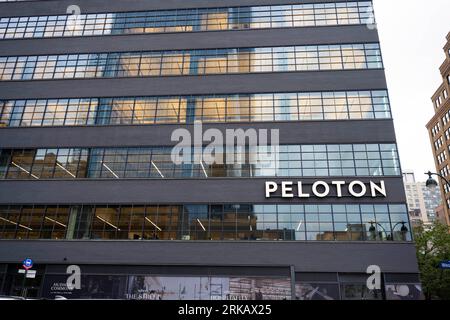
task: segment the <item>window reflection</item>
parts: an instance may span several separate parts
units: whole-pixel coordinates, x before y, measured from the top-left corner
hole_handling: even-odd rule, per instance
[[[130,207],[126,208],[125,214],[129,214],[131,215],[129,225],[129,230],[128,239],[133,240],[142,240],[143,238],[143,228],[145,221],[145,206],[132,206],[134,207]],[[126,230],[125,228],[121,228],[122,230]]]
[[[118,226],[119,213],[119,209],[116,207],[96,207],[94,211],[94,216],[92,222],[92,230],[91,235],[92,239],[116,239],[117,233],[123,231]]]
[[[365,145],[286,145],[279,146],[278,155],[269,155],[269,162],[266,154],[267,150],[261,147],[254,150],[247,149],[242,151],[232,150],[235,156],[244,159],[244,164],[227,164],[223,160],[227,158],[226,150],[217,150],[216,156],[218,160],[212,164],[175,164],[171,157],[172,148],[168,147],[138,148],[103,148],[81,149],[47,149],[1,150],[1,172],[3,177],[7,179],[65,179],[88,178],[120,179],[127,178],[153,178],[157,179],[180,178],[250,177],[301,177],[330,176],[396,176],[400,174],[396,144],[369,144]],[[274,161],[277,156],[279,161]]]
[[[0,117],[0,126],[53,126],[98,125],[148,124],[171,123],[192,123],[196,120],[204,122],[233,122],[248,121],[255,122],[278,121],[340,120],[367,119],[387,119],[391,117],[388,94],[385,90],[365,91],[265,94],[200,96],[107,98],[28,100],[22,100],[0,101],[2,107]]]
[[[402,204],[380,205],[298,205],[275,204],[270,205],[248,204],[204,205],[92,206],[75,207],[63,206],[0,206],[0,239],[100,239],[109,240],[118,239],[141,240],[177,240],[274,241],[411,241],[411,233],[406,206]],[[380,228],[373,230],[370,226],[376,224]],[[404,225],[403,229],[397,227],[396,224]]]
[[[226,121],[226,98],[222,98],[218,97],[219,98],[210,98],[200,99],[196,100],[196,104],[195,108],[196,112],[196,119],[204,119],[205,122],[215,121],[224,122]]]
[[[62,178],[67,179],[81,178],[86,176],[87,161],[88,149],[38,149],[36,150],[22,150],[12,151],[8,171],[6,178],[11,179],[58,179]]]
[[[145,54],[147,55],[141,57],[138,76],[159,76],[162,62],[161,61],[161,54],[156,53],[154,54]]]
[[[355,2],[328,3],[262,6],[196,9],[186,9],[113,13],[83,14],[76,16],[62,15],[58,16],[6,17],[0,19],[0,39],[38,38],[46,37],[99,36],[101,35],[151,33],[203,31],[234,30],[256,28],[279,28],[336,25],[366,24],[370,22],[367,13],[372,5],[370,1],[359,1]]]
[[[0,57],[0,81],[15,80],[70,79],[89,78],[102,78],[164,76],[198,75],[244,73],[334,70],[378,69],[383,67],[379,43],[363,44],[282,47],[199,50],[110,53],[103,53],[38,56]]]
[[[202,10],[207,12],[201,13],[200,16],[201,30],[203,31],[210,30],[208,31],[220,30],[224,30],[228,29],[228,13],[227,11],[209,12],[207,11],[212,11],[215,9],[209,10]]]

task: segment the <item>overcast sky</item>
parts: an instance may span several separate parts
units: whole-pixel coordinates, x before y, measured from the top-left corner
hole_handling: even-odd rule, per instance
[[[423,173],[428,170],[435,170],[431,147],[425,126],[434,113],[431,97],[442,81],[439,69],[445,58],[443,48],[446,42],[446,36],[450,31],[450,0],[374,0],[374,6],[380,37],[383,55],[400,153],[401,162],[403,170],[411,169],[415,171],[417,181],[427,180]]]

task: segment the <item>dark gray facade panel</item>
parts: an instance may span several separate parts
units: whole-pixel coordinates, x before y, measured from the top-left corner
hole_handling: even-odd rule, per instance
[[[171,141],[171,136],[173,131],[180,128],[187,128],[194,138],[193,125],[172,124],[174,125],[109,126],[85,127],[36,127],[14,128],[0,128],[0,148],[28,148],[51,147],[87,147],[150,146],[170,146],[179,143]],[[328,144],[341,143],[345,144],[354,143],[395,143],[394,123],[390,120],[362,120],[360,121],[334,121],[290,122],[244,123],[214,124],[203,124],[203,133],[210,128],[220,129],[224,137],[226,130],[247,129],[266,130],[270,138],[270,129],[278,129],[280,136],[280,144]]]
[[[272,73],[237,74],[200,76],[128,78],[102,79],[18,81],[0,82],[0,99],[53,98],[104,97],[131,96],[162,95],[232,94],[313,91],[321,91],[374,90],[387,88],[384,70],[357,70],[353,71],[288,72]]]
[[[365,26],[336,26],[332,27],[292,28],[233,31],[224,31],[185,33],[133,35],[129,35],[74,38],[70,37],[54,39],[1,40],[0,56],[58,54],[81,53],[116,52],[164,50],[205,49],[276,46],[335,44],[362,43],[370,43],[379,41],[376,30],[370,30]]]
[[[194,1],[174,0],[154,0],[150,1],[134,0],[108,0],[106,5],[104,0],[65,0],[47,1],[6,3],[0,3],[0,16],[6,17],[11,16],[41,15],[54,14],[66,14],[68,6],[73,5],[78,5],[81,9],[83,13],[97,13],[112,12],[173,9],[194,8],[205,8],[247,6],[270,5],[296,4],[311,3],[355,2],[353,0],[227,0],[225,5],[224,0],[198,0]]]
[[[2,240],[0,244],[0,263],[16,263],[28,256],[33,257],[35,264],[88,264],[107,265],[116,264],[127,265],[131,264],[141,265],[228,266],[252,266],[271,267],[294,266],[296,272],[332,272],[365,273],[369,265],[379,265],[383,273],[418,273],[414,243],[346,243],[326,242],[322,243],[264,242],[200,242],[164,241],[152,242],[130,241],[9,241]]]
[[[207,275],[228,276],[236,275],[237,276],[281,276],[290,277],[290,267],[283,266],[279,267],[266,267],[260,266],[256,268],[254,266],[238,267],[216,266],[180,265],[105,265],[99,265],[85,264],[79,266],[85,275],[90,274],[103,274],[126,275],[148,275],[183,276],[203,276]],[[46,267],[46,274],[62,274],[66,275],[67,268],[67,264],[48,264]],[[0,264],[0,272],[3,270]]]
[[[327,178],[282,178],[275,179],[271,178],[237,179],[224,178],[204,179],[174,179],[134,180],[130,179],[110,180],[92,180],[64,181],[58,180],[20,181],[4,180],[0,181],[0,204],[140,204],[198,204],[221,203],[276,203],[280,204],[301,203],[370,203],[402,203],[406,201],[404,191],[403,180],[399,177],[374,177],[370,178],[354,177],[340,177],[335,179]],[[332,186],[330,194],[326,199],[311,198],[307,199],[281,199],[281,196],[276,194],[270,199],[265,199],[265,181],[272,181],[292,181],[296,182],[299,180],[303,181],[304,190],[310,190],[312,184],[318,180],[322,180],[331,183],[332,180],[343,180],[349,182],[355,180],[359,180],[364,182],[385,180],[386,185],[387,197],[370,198],[372,197],[356,198],[349,196],[347,189],[343,187],[343,198],[335,197],[336,191]]]

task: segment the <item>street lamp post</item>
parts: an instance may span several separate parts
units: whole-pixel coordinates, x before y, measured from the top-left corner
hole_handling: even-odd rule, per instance
[[[426,187],[431,189],[435,188],[439,186],[439,183],[435,180],[434,180],[432,176],[437,176],[441,178],[446,184],[450,191],[450,182],[442,175],[438,173],[433,173],[429,171],[430,172],[424,173],[429,176],[426,182]]]
[[[443,200],[443,205],[448,208],[448,204],[444,203],[447,201],[445,201],[446,197],[444,196],[446,192],[450,192],[450,183],[448,179],[444,176],[438,173],[433,173],[429,171],[425,174],[429,176],[426,182],[426,187],[430,189],[434,189],[439,186],[438,182],[431,177],[433,176],[437,176],[442,179],[445,183],[446,187],[446,191],[444,188],[444,195],[442,195],[444,202]],[[447,215],[445,218],[447,222],[448,224],[449,222],[449,218]]]

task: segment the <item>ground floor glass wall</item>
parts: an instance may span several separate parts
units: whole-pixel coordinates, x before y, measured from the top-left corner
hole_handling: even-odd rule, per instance
[[[93,272],[88,266],[81,266],[81,290],[70,290],[67,286],[68,275],[63,273],[67,266],[36,266],[37,273],[36,278],[23,280],[23,274],[19,274],[20,265],[5,265],[3,276],[4,280],[0,284],[0,294],[52,299],[58,296],[62,296],[68,299],[112,299],[137,300],[298,300],[417,300],[422,298],[422,290],[417,274],[382,274],[382,287],[378,290],[369,290],[366,285],[367,274],[326,273],[295,273],[295,278],[289,277],[289,268],[279,268],[276,272],[257,267],[227,268],[228,274],[219,271],[222,267],[216,268],[196,267],[196,272],[190,273],[191,267],[163,267],[167,271],[152,273],[153,267],[139,267],[133,272],[134,266],[101,266],[102,272]]]

